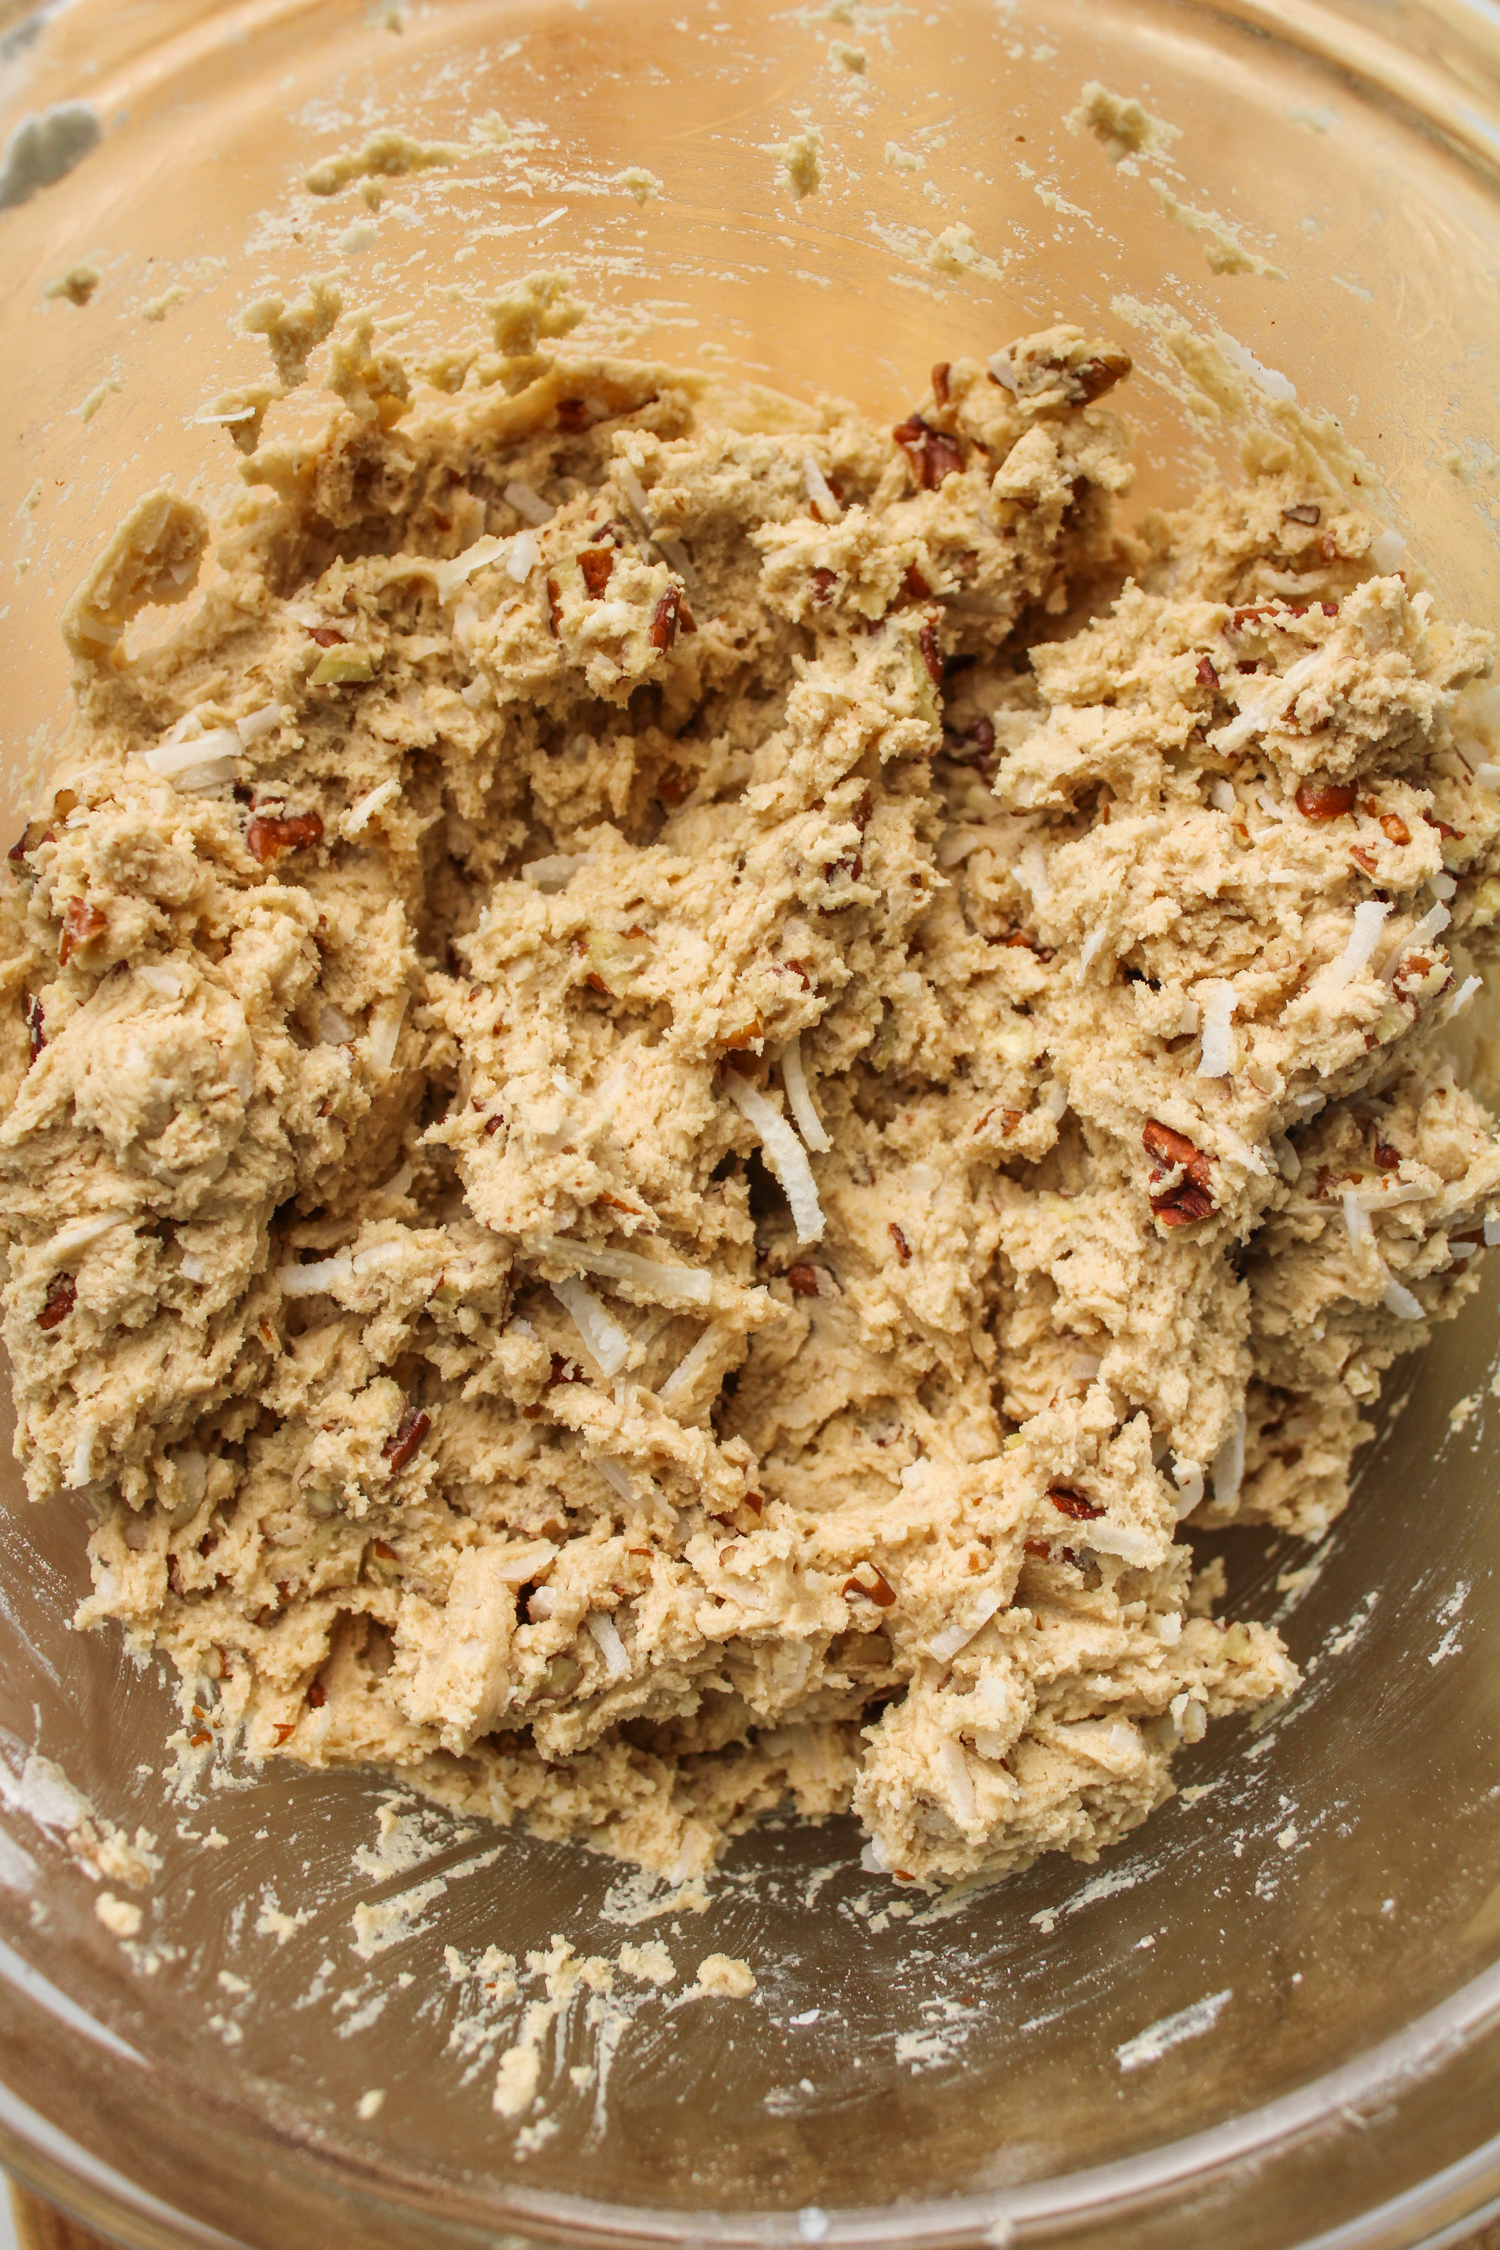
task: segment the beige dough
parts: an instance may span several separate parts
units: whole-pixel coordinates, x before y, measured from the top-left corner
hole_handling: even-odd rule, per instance
[[[355,320],[329,347],[342,405],[321,440],[253,450],[243,500],[215,527],[169,495],[144,501],[69,606],[78,711],[65,784],[13,854],[3,1018],[5,1318],[31,1493],[89,1495],[95,1588],[79,1619],[168,1653],[183,1678],[187,1749],[392,1768],[441,1799],[687,1878],[768,1807],[859,1813],[877,1866],[926,1880],[1004,1872],[1051,1848],[1089,1860],[1169,1795],[1174,1749],[1296,1684],[1274,1632],[1220,1621],[1179,1525],[1255,1520],[1316,1537],[1339,1511],[1382,1370],[1467,1294],[1500,1185],[1496,1136],[1432,1037],[1500,908],[1500,798],[1475,782],[1487,638],[1441,621],[1349,498],[1263,447],[1261,474],[1123,538],[1110,509],[1129,484],[1118,352],[1064,327],[934,373],[935,392],[897,429],[652,368],[552,355],[574,311],[552,281],[504,313],[511,359],[449,355],[424,388]],[[210,573],[165,640],[132,654],[134,610],[185,593],[212,531]]]

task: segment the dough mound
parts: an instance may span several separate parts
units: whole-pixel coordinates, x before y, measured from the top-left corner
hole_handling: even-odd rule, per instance
[[[79,1622],[114,1621],[179,1667],[191,1748],[390,1768],[448,1802],[688,1878],[769,1807],[858,1812],[878,1866],[928,1881],[1003,1873],[1052,1848],[1089,1860],[1170,1794],[1174,1749],[1296,1684],[1274,1632],[1220,1621],[1179,1526],[1257,1521],[1316,1537],[1338,1512],[1383,1369],[1471,1290],[1500,1151],[1432,1035],[1500,911],[1500,798],[1474,781],[1488,643],[1380,563],[1381,529],[1292,455],[1124,539],[1110,509],[1129,484],[1119,351],[1064,326],[934,372],[933,394],[895,429],[647,366],[548,354],[534,321],[519,360],[443,364],[439,397],[356,330],[331,349],[344,404],[316,442],[261,444],[220,521],[159,493],[115,536],[69,614],[77,713],[65,784],[11,854],[3,1023],[5,1322],[31,1493],[88,1495],[95,1590]],[[211,575],[164,637],[131,653],[135,609],[185,592],[211,534]]]

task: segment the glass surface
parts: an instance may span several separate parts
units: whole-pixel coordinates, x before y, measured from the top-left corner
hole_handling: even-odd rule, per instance
[[[86,1580],[83,1522],[66,1505],[30,1510],[8,1465],[0,1496],[0,2156],[129,2244],[440,2246],[512,2243],[1054,2243],[1126,2250],[1436,2242],[1500,2194],[1500,1587],[1494,1568],[1496,1280],[1419,1366],[1311,1580],[1278,1593],[1305,1553],[1251,1533],[1224,1536],[1233,1611],[1284,1619],[1308,1685],[1272,1728],[1218,1726],[1178,1770],[1192,1790],[1092,1869],[1057,1861],[971,1899],[914,1902],[860,1867],[853,1824],[767,1826],[737,1844],[706,1908],[638,1922],[639,1889],[610,1861],[396,1807],[380,1778],[229,1769],[175,1802],[163,1777],[177,1716],[164,1680],[66,1623]],[[933,362],[1065,316],[1116,335],[1137,354],[1138,507],[1181,494],[1236,451],[1234,423],[1195,407],[1154,305],[1249,349],[1382,465],[1390,511],[1453,610],[1496,623],[1499,40],[1480,6],[1171,5],[1159,0],[937,0],[930,6],[438,0],[396,14],[352,0],[75,2],[31,18],[0,10],[0,125],[75,99],[95,105],[104,137],[67,177],[0,216],[6,785],[18,813],[64,706],[56,613],[113,518],[160,477],[214,496],[234,486],[227,440],[192,417],[219,390],[266,374],[263,346],[228,327],[246,299],[344,265],[349,301],[409,321],[402,339],[450,340],[510,278],[563,264],[595,306],[594,337],[901,417]],[[580,2001],[545,2044],[548,2136],[527,2150],[495,2112],[474,1979],[454,1982],[444,1952],[544,1949],[555,1931],[591,1955],[660,1936],[683,1973],[665,1994],[638,1987],[610,2058]],[[300,192],[307,165],[384,125],[459,143],[493,110],[514,136],[388,189],[382,208]],[[103,1925],[66,1834],[79,1810],[38,1757],[162,1858],[134,1953]],[[1126,170],[1062,121],[1094,77],[1182,128],[1169,161]],[[824,190],[798,205],[766,150],[811,122],[823,132]],[[739,2005],[685,1998],[696,1961],[715,1950],[751,1959],[761,1991]],[[1229,229],[1287,279],[1212,271],[1204,243]],[[403,1897],[407,1927],[378,1952],[355,1908]],[[1140,2033],[1194,2008],[1196,2031],[1128,2069]],[[44,290],[80,259],[102,276],[83,309]],[[969,227],[977,262],[955,275],[932,256],[948,227]],[[1175,221],[1151,181],[1212,220],[1208,235]],[[613,182],[638,165],[663,183],[643,204]]]

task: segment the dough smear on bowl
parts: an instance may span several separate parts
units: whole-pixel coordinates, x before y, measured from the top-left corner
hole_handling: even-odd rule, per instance
[[[318,1765],[374,1763],[457,1805],[686,1877],[770,1806],[859,1813],[881,1866],[926,1880],[1005,1872],[1052,1848],[1090,1859],[1168,1796],[1174,1750],[1296,1684],[1274,1631],[1220,1621],[1179,1526],[1257,1522],[1316,1537],[1339,1511],[1383,1369],[1464,1299],[1500,1188],[1500,1148],[1434,1038],[1500,911],[1500,809],[1475,694],[1491,644],[1408,586],[1377,523],[1293,458],[1121,536],[1111,506],[1130,484],[1116,349],[1064,326],[935,371],[933,394],[895,428],[647,366],[540,352],[419,394],[394,358],[332,346],[346,403],[315,442],[263,442],[222,519],[162,492],[139,503],[67,609],[77,713],[60,789],[11,854],[3,1018],[5,1324],[32,1495],[88,1494],[95,1591],[80,1613],[179,1667],[194,1740]],[[135,613],[194,592],[147,647]]]

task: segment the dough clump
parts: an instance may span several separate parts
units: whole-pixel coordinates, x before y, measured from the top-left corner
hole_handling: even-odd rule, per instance
[[[113,1621],[180,1671],[192,1746],[390,1769],[448,1803],[688,1878],[769,1807],[858,1812],[878,1866],[928,1881],[999,1874],[1054,1848],[1089,1860],[1170,1794],[1173,1751],[1296,1684],[1275,1632],[1211,1615],[1222,1573],[1198,1572],[1180,1526],[1254,1522],[1316,1538],[1340,1511],[1383,1370],[1469,1293],[1500,1179],[1495,1131],[1432,1036],[1500,914],[1500,813],[1475,694],[1491,645],[1379,562],[1381,527],[1291,457],[1124,537],[1111,524],[1131,471],[1113,396],[1129,359],[1066,326],[934,370],[932,395],[894,428],[652,367],[548,352],[534,321],[514,363],[452,367],[424,394],[360,327],[333,355],[344,404],[315,443],[260,444],[212,538],[213,572],[167,637],[131,654],[135,609],[187,593],[211,533],[190,503],[152,495],[105,551],[69,616],[77,716],[62,786],[10,855],[3,1033],[4,1318],[31,1494],[87,1496],[95,1586],[79,1623]]]

